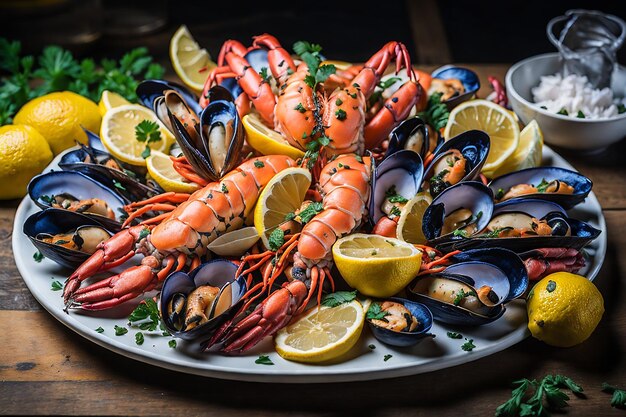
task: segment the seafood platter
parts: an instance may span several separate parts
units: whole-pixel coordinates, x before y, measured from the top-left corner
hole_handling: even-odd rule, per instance
[[[536,165],[501,173],[504,159],[494,162],[504,133],[462,128],[461,110],[475,106],[493,109],[519,128],[499,81],[491,80],[495,90],[490,100],[475,99],[481,82],[472,70],[449,65],[428,73],[413,68],[405,44],[392,40],[361,65],[325,60],[318,45],[298,41],[290,51],[270,34],[255,37],[250,47],[232,40],[225,43],[200,95],[173,81],[152,79],[141,82],[136,92],[141,104],[157,117],[159,125],[176,139],[165,160],[191,191],[165,191],[145,169],[116,158],[102,134],[88,132],[89,142],[60,153],[43,173],[33,178],[16,216],[13,246],[17,265],[31,292],[53,316],[84,337],[108,349],[151,364],[190,373],[230,379],[283,382],[314,382],[374,379],[427,372],[475,360],[511,346],[528,336],[525,298],[532,283],[557,271],[575,272],[593,279],[601,266],[606,248],[605,223],[590,181],[545,145]],[[459,130],[450,129],[456,111]]]

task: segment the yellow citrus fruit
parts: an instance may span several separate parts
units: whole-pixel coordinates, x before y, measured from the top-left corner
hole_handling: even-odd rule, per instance
[[[444,133],[446,140],[450,139],[466,131],[475,129],[485,131],[491,138],[490,150],[483,171],[495,171],[515,152],[519,144],[520,134],[518,123],[508,110],[488,100],[477,99],[464,102],[453,109],[449,117]]]
[[[593,283],[583,276],[566,272],[558,272],[549,275],[542,279],[532,288],[527,299],[528,327],[534,337],[551,345],[561,347],[570,347],[582,343],[590,336],[600,321],[604,312],[604,303],[602,295]]]
[[[244,116],[242,121],[247,137],[247,141],[250,146],[263,155],[286,155],[294,159],[298,159],[304,157],[304,152],[292,146],[277,132],[265,126],[261,120],[260,116],[254,112]]]
[[[268,239],[273,230],[279,225],[284,222],[286,216],[300,208],[304,199],[306,193],[311,183],[311,175],[309,171],[305,169],[292,167],[284,170],[279,173],[270,180],[261,193],[254,210],[254,224],[266,248],[271,248]]]
[[[28,184],[31,178],[40,173],[51,161],[53,156],[49,146],[44,137],[31,126],[23,125],[5,125],[0,128],[0,200],[20,198],[26,194]]]
[[[201,48],[194,39],[186,26],[182,24],[171,39],[169,52],[171,61],[175,71],[186,86],[199,93],[203,90],[204,84],[210,72],[216,65],[212,60],[206,49]]]
[[[166,153],[174,141],[174,137],[151,110],[139,105],[124,105],[113,108],[106,113],[103,119],[100,133],[101,139],[104,145],[114,156],[123,161],[130,164],[140,166],[145,166],[146,162],[142,155],[146,146],[145,142],[138,141],[136,137],[136,127],[145,120],[157,123],[159,126],[159,131],[161,135],[161,140],[153,142],[148,145],[152,150]]]
[[[107,90],[103,90],[100,101],[98,104],[98,106],[101,116],[104,116],[107,111],[114,107],[119,107],[117,106],[132,104],[127,100],[123,97],[117,93]]]
[[[422,220],[424,212],[432,202],[432,198],[428,193],[423,192],[419,193],[412,199],[407,202],[402,209],[398,222],[397,231],[397,235],[398,239],[414,244],[424,244],[427,240],[424,235],[422,229]]]
[[[189,182],[176,171],[169,156],[159,151],[151,151],[151,155],[146,160],[147,169],[151,177],[166,191],[171,192],[192,193],[200,187],[197,184]]]
[[[276,335],[274,340],[277,353],[284,359],[307,363],[317,363],[332,360],[346,353],[355,345],[359,338],[364,324],[365,313],[360,303],[356,300],[341,304],[335,307],[313,307],[306,313],[288,326],[280,330]]]
[[[69,91],[51,93],[34,99],[24,105],[15,116],[14,123],[29,125],[36,129],[46,140],[55,155],[70,147],[75,146],[77,141],[86,144],[88,138],[82,128],[95,132],[99,131],[101,122],[101,116],[97,105],[89,99]]]
[[[537,122],[533,119],[521,132],[518,146],[514,153],[499,167],[494,171],[487,171],[483,169],[483,173],[490,178],[495,178],[505,174],[523,169],[540,166],[542,161],[543,139],[543,134]]]
[[[353,234],[338,240],[332,247],[334,261],[341,275],[350,286],[365,295],[375,297],[389,297],[399,292],[415,278],[421,266],[422,253],[412,245],[400,240],[377,235],[359,234]]]

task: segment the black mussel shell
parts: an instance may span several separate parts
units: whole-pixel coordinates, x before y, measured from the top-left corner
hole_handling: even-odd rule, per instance
[[[174,90],[178,92],[190,108],[198,114],[202,110],[198,103],[198,98],[184,86],[170,81],[162,80],[144,80],[137,86],[136,91],[137,96],[142,104],[150,109],[154,110],[154,101],[159,97],[163,96],[166,90]]]
[[[49,208],[45,210],[38,212],[28,217],[23,226],[23,232],[31,241],[36,248],[47,258],[66,268],[75,269],[91,256],[86,253],[69,249],[61,246],[48,243],[38,239],[37,236],[41,234],[48,234],[52,235],[69,232],[83,226],[94,226],[101,227],[106,230],[102,224],[90,217],[75,212],[71,212],[61,209]]]
[[[537,199],[551,201],[558,204],[567,210],[573,207],[584,200],[590,192],[593,184],[591,180],[578,172],[558,167],[535,167],[509,173],[494,179],[489,185],[497,199],[500,194],[504,195],[511,187],[521,184],[531,184],[535,185],[539,184],[544,180],[548,182],[555,180],[563,181],[575,189],[573,194],[538,193],[515,197],[518,198],[524,198]]]
[[[392,301],[404,305],[418,321],[418,326],[414,331],[410,332],[406,331],[398,332],[375,325],[371,320],[367,320],[371,331],[378,340],[389,345],[401,347],[405,347],[415,345],[427,338],[434,337],[429,332],[432,326],[433,320],[433,316],[428,307],[423,304],[413,301],[396,297],[391,297],[385,300]]]
[[[389,136],[389,141],[387,150],[385,154],[385,158],[400,150],[407,149],[407,146],[410,146],[411,150],[416,151],[424,159],[428,153],[431,143],[434,139],[430,137],[431,133],[424,121],[418,117],[412,117],[401,122],[397,127],[393,129]],[[435,149],[443,143],[443,138],[437,131],[432,131],[437,135]]]
[[[447,65],[434,70],[431,75],[434,78],[446,80],[447,79],[458,79],[463,84],[465,91],[464,93],[444,101],[450,110],[451,109],[465,101],[471,99],[480,88],[480,81],[478,75],[473,71],[466,68],[451,65]]]

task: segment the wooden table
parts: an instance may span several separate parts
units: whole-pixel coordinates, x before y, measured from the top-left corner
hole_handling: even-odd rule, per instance
[[[601,383],[605,381],[626,389],[626,361],[622,358],[626,347],[626,304],[623,299],[626,264],[626,165],[623,161],[626,150],[626,140],[617,146],[601,155],[590,156],[558,150],[574,167],[594,181],[594,190],[603,208],[608,230],[608,252],[602,269],[595,282],[604,296],[606,312],[596,331],[584,344],[568,349],[553,348],[530,338],[500,353],[463,365],[427,374],[386,380],[335,384],[262,384],[227,381],[188,375],[166,370],[125,358],[89,342],[64,326],[44,311],[29,292],[16,268],[11,247],[11,237],[17,201],[0,203],[0,333],[3,337],[0,348],[0,414],[16,414],[196,415],[201,414],[227,416],[268,415],[343,415],[351,413],[367,416],[437,415],[442,416],[492,416],[498,405],[510,398],[511,382],[521,378],[541,378],[547,374],[566,374],[585,388],[586,399],[572,398],[566,415],[577,416],[624,415],[610,406],[610,395],[600,392]],[[474,66],[484,82],[490,73],[503,79],[507,65]],[[481,98],[490,91],[483,88]]]

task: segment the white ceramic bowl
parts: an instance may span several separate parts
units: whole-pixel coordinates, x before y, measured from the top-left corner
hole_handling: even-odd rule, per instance
[[[588,151],[600,150],[626,137],[626,112],[613,118],[596,120],[572,118],[568,116],[555,114],[542,109],[533,102],[531,89],[539,84],[541,76],[552,75],[561,70],[559,53],[552,53],[530,57],[513,65],[506,74],[505,81],[508,98],[512,108],[525,125],[533,119],[537,121],[543,133],[546,142],[560,147]],[[613,75],[611,87],[616,97],[624,97],[626,93],[626,68],[619,65]]]

